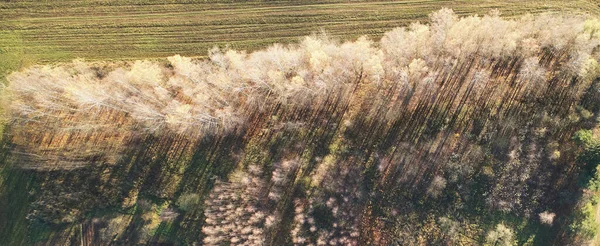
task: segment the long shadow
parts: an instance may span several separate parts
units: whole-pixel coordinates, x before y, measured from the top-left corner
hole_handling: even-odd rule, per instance
[[[15,168],[9,162],[11,145],[5,136],[0,144],[0,245],[24,245],[30,243],[29,238],[36,238],[37,235],[32,235],[29,231],[30,226],[26,218],[29,211],[29,205],[33,200],[30,192],[35,191],[38,187],[38,179],[36,173],[32,171]],[[8,127],[5,131],[9,131]]]

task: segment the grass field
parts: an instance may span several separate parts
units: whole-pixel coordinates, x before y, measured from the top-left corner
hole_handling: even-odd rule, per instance
[[[587,0],[566,1],[558,0],[543,1],[539,0],[525,1],[443,1],[421,0],[390,2],[328,1],[183,1],[129,0],[21,1],[0,2],[0,46],[4,51],[19,50],[19,56],[35,62],[66,61],[74,58],[97,59],[131,59],[163,57],[178,54],[197,57],[205,55],[208,49],[216,45],[223,47],[227,45],[236,49],[253,50],[278,42],[295,42],[299,37],[323,30],[332,36],[344,39],[365,35],[377,39],[383,32],[416,20],[425,20],[429,13],[442,7],[452,8],[460,15],[483,14],[494,8],[498,9],[506,16],[547,11],[586,13],[600,13],[600,5],[597,1]]]

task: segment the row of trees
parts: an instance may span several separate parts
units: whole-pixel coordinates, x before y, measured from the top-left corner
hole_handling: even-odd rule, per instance
[[[431,14],[429,25],[417,23],[390,31],[377,43],[362,37],[353,42],[338,43],[325,37],[307,37],[300,43],[287,46],[277,45],[249,54],[244,52],[211,50],[209,61],[197,61],[181,56],[169,57],[167,66],[152,61],[138,61],[127,64],[90,63],[75,61],[69,64],[36,66],[9,76],[10,84],[6,90],[9,112],[13,125],[59,134],[76,135],[74,139],[94,136],[99,132],[130,131],[128,132],[159,134],[165,131],[183,133],[192,137],[229,131],[242,126],[249,115],[269,104],[279,103],[293,107],[308,107],[315,106],[333,96],[345,99],[358,84],[365,83],[372,87],[364,97],[375,101],[369,110],[375,116],[386,110],[384,119],[396,119],[407,101],[415,108],[421,100],[429,100],[446,81],[444,67],[451,70],[461,66],[464,59],[475,59],[484,65],[466,75],[472,84],[469,93],[473,98],[484,93],[485,89],[503,82],[494,80],[487,65],[494,61],[519,58],[519,77],[523,88],[539,88],[545,86],[549,71],[540,63],[543,52],[566,56],[561,72],[581,77],[589,76],[590,68],[596,64],[592,54],[593,48],[597,46],[599,33],[593,21],[584,22],[581,18],[552,15],[527,16],[514,20],[501,19],[494,11],[490,15],[459,18],[448,8]],[[109,148],[121,145],[121,135],[114,133]],[[47,146],[61,145],[52,137]],[[579,96],[586,87],[584,83],[575,94]]]

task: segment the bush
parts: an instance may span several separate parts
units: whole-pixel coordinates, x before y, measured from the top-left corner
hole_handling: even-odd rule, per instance
[[[488,233],[486,237],[486,244],[484,245],[494,245],[494,246],[498,245],[507,246],[516,245],[515,235],[514,234],[513,230],[509,228],[502,224],[497,224],[496,229],[489,232]]]
[[[584,195],[574,213],[570,227],[571,233],[573,233],[578,239],[586,241],[594,238],[599,228],[595,218],[598,201],[598,192],[600,189],[600,174],[598,171],[598,163],[600,163],[600,145],[593,138],[591,130],[580,130],[575,133],[573,138],[578,144],[586,146],[584,150],[578,157],[578,161],[584,165],[584,168],[581,174],[580,184],[584,190]]]
[[[201,200],[199,195],[195,193],[186,193],[181,195],[177,201],[177,206],[182,210],[187,212],[190,211],[195,210],[198,206],[200,204]]]
[[[590,199],[585,205],[576,212],[575,218],[570,228],[573,233],[579,237],[584,240],[590,240],[594,238],[598,230],[598,226],[595,220],[595,207],[597,204],[597,199]]]
[[[591,144],[593,138],[593,134],[591,130],[584,129],[580,129],[582,130],[577,131],[572,138],[578,145],[586,145]]]

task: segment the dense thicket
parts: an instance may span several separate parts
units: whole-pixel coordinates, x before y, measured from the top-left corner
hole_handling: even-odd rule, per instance
[[[170,241],[155,232],[157,224],[180,224],[178,239],[203,244],[330,244],[335,245],[443,243],[447,244],[510,243],[534,240],[557,243],[581,238],[568,230],[581,167],[575,162],[577,152],[570,138],[577,129],[594,127],[599,108],[598,93],[600,25],[598,21],[550,14],[507,20],[496,14],[458,18],[451,10],[443,9],[430,15],[429,24],[416,23],[387,32],[379,43],[364,38],[342,43],[323,37],[307,37],[297,44],[287,46],[277,45],[250,54],[232,50],[211,50],[209,60],[194,60],[176,55],[163,62],[141,61],[120,64],[77,62],[52,66],[37,66],[12,74],[6,92],[10,124],[11,160],[19,167],[40,170],[106,167],[107,173],[128,170],[127,178],[149,175],[153,178],[118,189],[114,204],[139,204],[143,195],[165,199],[162,206],[181,208],[184,217],[173,220],[174,212],[168,209],[168,218],[154,223],[149,209],[141,210],[147,231],[127,229],[126,233],[150,233],[153,237],[123,235],[109,222],[105,240]],[[54,205],[40,204],[29,217],[49,223],[48,215],[61,216]],[[541,239],[525,228],[515,228],[514,216],[555,234]],[[63,222],[70,223],[84,220],[83,212],[93,210],[94,204],[69,212]],[[95,190],[102,191],[111,178],[102,178]],[[130,168],[140,159],[151,167]],[[40,194],[41,201],[52,194]]]

